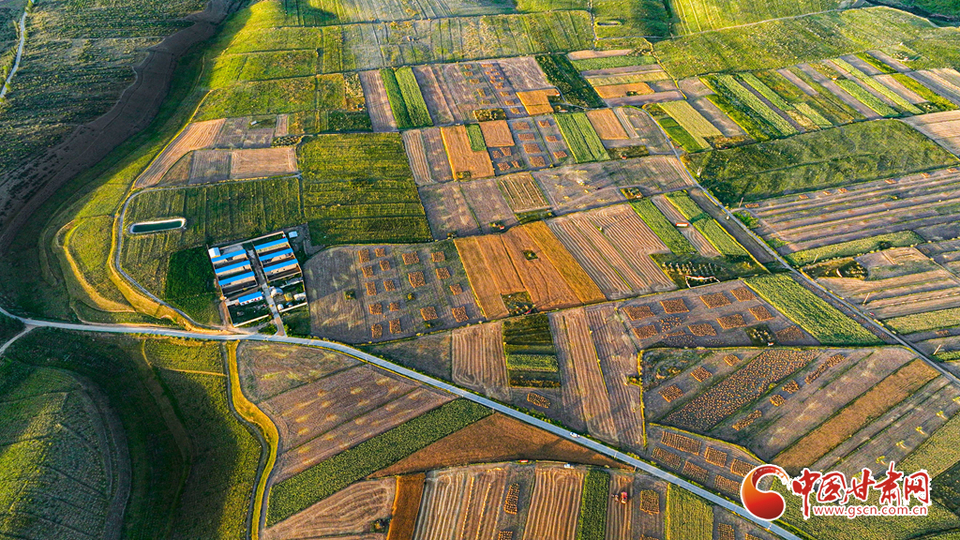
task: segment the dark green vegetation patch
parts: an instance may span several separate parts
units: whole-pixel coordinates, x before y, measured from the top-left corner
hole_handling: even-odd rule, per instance
[[[180,251],[171,254],[169,263],[164,297],[173,304],[190,313],[201,312],[216,301],[213,268],[204,245]]]
[[[604,102],[593,88],[580,74],[565,55],[538,55],[536,59],[550,83],[560,91],[564,100],[573,105],[585,108],[600,108],[605,106]]]
[[[370,474],[393,464],[415,452],[489,415],[492,411],[470,401],[459,399],[446,404],[362,443],[273,486],[270,490],[267,523],[271,525],[289,517]]]
[[[518,387],[560,387],[560,371],[551,331],[549,317],[545,314],[534,314],[508,320],[503,323],[503,331],[504,349],[510,385]]]
[[[576,536],[576,540],[605,540],[607,509],[608,504],[620,504],[615,502],[609,503],[609,496],[610,474],[604,470],[596,469],[591,469],[585,477],[582,494]]]
[[[303,174],[304,190],[303,199],[305,216],[310,225],[312,241],[316,244],[378,243],[413,243],[429,241],[431,236],[423,207],[408,164],[401,137],[397,134],[353,134],[349,135],[321,135],[306,141],[298,150],[298,161]]]
[[[853,182],[875,180],[956,164],[956,158],[912,128],[898,121],[887,120],[858,123],[836,128],[801,134],[791,138],[686,156],[689,167],[699,178],[704,187],[711,190],[724,204],[737,205],[741,199],[749,201],[793,192],[826,188]]]
[[[850,346],[854,345],[863,346],[880,344],[880,340],[853,320],[799,284],[786,274],[774,274],[745,279],[748,285],[769,303],[809,333],[823,345]]]

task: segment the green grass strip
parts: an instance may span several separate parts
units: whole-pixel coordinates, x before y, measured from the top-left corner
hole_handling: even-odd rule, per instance
[[[624,55],[626,56],[613,56],[607,57],[572,60],[571,63],[577,70],[582,71],[649,65],[656,63],[656,57],[652,56]]]
[[[870,332],[832,306],[803,287],[786,274],[772,274],[748,278],[744,280],[752,289],[782,313],[809,333],[823,345],[872,345],[879,344],[880,340]]]
[[[900,112],[885,104],[878,98],[866,90],[854,81],[849,79],[840,79],[835,82],[838,86],[850,94],[856,99],[878,114],[888,118],[899,116]]]
[[[425,127],[433,125],[427,106],[416,79],[415,75],[410,67],[401,67],[396,70],[396,78],[404,101],[406,105],[412,127]]]
[[[273,486],[270,493],[267,523],[272,525],[301,511],[374,472],[389,466],[417,451],[491,414],[491,410],[470,401],[458,399],[426,413],[343,452]]]
[[[721,254],[727,257],[750,257],[750,255],[741,244],[726,231],[715,218],[697,221],[694,225]]]
[[[934,104],[943,111],[957,110],[957,106],[951,101],[941,96],[928,88],[916,80],[905,74],[896,73],[891,76],[905,87],[918,95],[925,100]]]
[[[859,59],[870,65],[882,73],[887,74],[892,74],[897,73],[896,70],[886,64],[877,58],[865,52],[862,52],[855,55]]]
[[[381,75],[394,118],[399,129],[404,129],[413,127],[412,120],[395,72],[392,68],[385,68],[380,70]]]
[[[808,118],[820,128],[824,129],[833,127],[833,124],[807,103],[796,103],[796,110]]]
[[[605,536],[607,511],[609,495],[610,475],[606,471],[598,469],[591,469],[587,474],[584,481],[581,503],[576,532],[576,540],[604,540]]]
[[[664,526],[666,530],[665,537],[672,540],[711,540],[713,529],[713,508],[699,497],[685,490],[669,484],[666,495],[666,507]]]
[[[933,330],[960,325],[960,308],[951,308],[940,310],[927,312],[891,318],[884,321],[886,325],[898,332],[904,334]]]
[[[901,96],[881,83],[847,62],[843,59],[837,58],[833,62],[874,90],[893,102],[901,109],[912,114],[922,114],[919,109]]]
[[[609,155],[585,113],[578,113],[560,114],[555,116],[562,134],[574,156],[575,160],[580,163],[599,161],[609,159]]]
[[[687,153],[695,153],[711,148],[706,140],[689,132],[659,104],[649,104],[644,107],[672,140],[682,147]]]
[[[771,109],[760,99],[737,81],[732,75],[718,75],[713,79],[746,109],[767,124],[775,131],[777,135],[788,136],[798,133],[797,129],[792,126],[788,121]]]
[[[690,243],[660,211],[650,199],[644,199],[639,201],[633,202],[631,204],[635,211],[646,224],[664,243],[674,254],[678,255],[691,254],[696,253],[696,249]]]
[[[702,220],[710,219],[704,210],[685,192],[671,192],[665,196],[670,203],[685,217],[692,223]]]
[[[804,266],[815,261],[823,261],[836,258],[856,256],[882,249],[894,247],[902,247],[916,245],[924,242],[923,238],[913,231],[902,231],[898,232],[880,235],[800,251],[784,256],[793,266]]]
[[[478,124],[467,124],[466,129],[472,151],[480,152],[486,150],[486,143],[481,129]]]

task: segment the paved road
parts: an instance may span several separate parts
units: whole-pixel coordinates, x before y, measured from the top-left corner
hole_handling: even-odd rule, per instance
[[[632,457],[604,444],[539,419],[485,397],[343,344],[325,340],[261,334],[209,334],[154,327],[71,323],[28,319],[15,316],[0,307],[0,313],[19,320],[30,327],[17,338],[33,328],[50,328],[83,332],[174,337],[218,341],[254,341],[283,343],[314,347],[338,352],[419,382],[446,391],[490,408],[498,412],[529,424],[624,463],[628,464],[646,473],[690,491],[717,505],[761,526],[765,529],[788,540],[801,540],[798,536],[772,523],[755,518],[738,505],[655,466]]]

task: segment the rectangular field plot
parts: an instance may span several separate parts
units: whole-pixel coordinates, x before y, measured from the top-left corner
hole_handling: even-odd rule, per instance
[[[671,347],[710,347],[743,346],[751,344],[780,343],[786,345],[812,345],[817,343],[808,333],[802,330],[770,304],[748,291],[742,281],[732,281],[710,285],[658,295],[654,297],[631,300],[620,305],[621,318],[627,325],[627,332],[641,350],[659,344]]]
[[[523,312],[534,306],[542,310],[573,306],[602,297],[596,286],[571,255],[557,240],[542,222],[513,228],[501,235],[494,235],[454,240],[480,306],[487,319],[504,317],[510,312]]]
[[[418,242],[430,239],[430,233],[424,210],[404,152],[400,134],[353,134],[349,135],[324,135],[313,138],[298,148],[298,163],[303,172],[304,192],[304,212],[310,224],[312,240],[318,244],[340,244],[362,242]]]
[[[481,314],[470,292],[467,277],[451,241],[426,245],[398,246],[381,246],[384,256],[370,256],[378,251],[371,246],[344,246],[323,251],[304,265],[305,282],[312,302],[310,308],[315,334],[355,343],[403,338],[430,329],[457,327],[480,320]],[[360,261],[360,253],[367,253],[367,261]]]
[[[682,95],[667,73],[658,64],[604,68],[582,71],[581,74],[604,101],[608,106],[631,105],[639,106],[648,103],[670,100],[682,99]]]
[[[906,245],[952,238],[960,235],[957,220],[960,209],[954,201],[960,192],[960,171],[951,168],[934,172],[859,184],[767,200],[750,206],[747,210],[761,221],[757,232],[768,238],[776,238],[785,244],[778,249],[796,264],[808,264],[816,260],[858,255],[875,249],[879,246],[872,238],[894,245]]]
[[[960,111],[948,111],[917,116],[907,119],[906,122],[954,154],[960,154]]]
[[[325,499],[322,504],[313,505],[305,510],[262,531],[260,537],[266,540],[279,540],[301,534],[325,535],[332,534],[339,534],[345,531],[361,531],[373,521],[389,518],[393,512],[393,506],[397,490],[397,480],[392,478],[358,482]]]
[[[587,272],[598,285],[608,299],[615,299],[642,294],[667,291],[675,288],[674,284],[651,258],[650,254],[669,251],[660,239],[652,232],[628,205],[620,205],[568,215],[549,221],[550,227]]]

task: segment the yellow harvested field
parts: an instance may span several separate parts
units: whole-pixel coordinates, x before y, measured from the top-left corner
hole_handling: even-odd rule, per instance
[[[524,529],[523,540],[574,540],[578,521],[584,475],[583,471],[578,469],[566,469],[558,465],[550,466],[538,464],[536,468],[535,485],[531,500],[527,523]]]
[[[494,169],[486,150],[476,152],[472,149],[465,125],[441,127],[440,130],[454,179],[473,179],[494,176]]]
[[[487,269],[483,254],[476,237],[455,240],[455,245],[466,272],[477,303],[486,318],[492,319],[505,317],[508,313],[500,295],[498,283]]]
[[[529,115],[533,116],[545,114],[549,114],[553,112],[553,108],[549,101],[549,97],[559,95],[558,91],[554,89],[541,89],[543,90],[521,91],[516,93],[518,97]]]
[[[914,393],[928,382],[940,374],[920,359],[916,359],[885,378],[879,383],[846,406],[842,410],[774,458],[774,462],[790,471],[796,471],[811,464],[842,442],[846,440],[866,425]]]
[[[544,221],[537,221],[522,227],[555,267],[580,301],[582,303],[602,302],[606,299],[601,290],[571,254],[556,237]]]
[[[654,93],[648,84],[641,82],[634,82],[636,83],[616,84],[595,86],[595,89],[601,98],[607,99],[612,98],[620,98],[632,95],[644,95]]]
[[[416,531],[413,537],[417,540],[445,540],[451,538],[492,539],[496,537],[499,512],[495,511],[500,505],[509,471],[506,467],[486,466],[482,467],[456,468],[432,472],[427,474]]]
[[[315,537],[367,532],[370,522],[391,517],[397,482],[392,478],[384,479],[355,483],[323,500],[263,531],[260,537],[266,540],[277,540],[298,537]]]
[[[479,124],[487,147],[508,147],[514,145],[513,137],[508,124],[506,120],[497,120],[493,121],[482,122]]]
[[[235,179],[267,177],[294,173],[298,171],[295,146],[285,147],[250,149],[244,149],[234,150],[231,156],[230,177]]]
[[[598,109],[596,110],[591,110],[586,113],[589,120],[599,136],[603,140],[626,140],[630,138],[612,109]]]
[[[960,155],[960,110],[919,115],[902,120],[909,124],[922,133],[934,140],[952,153]]]
[[[141,175],[137,181],[137,187],[149,187],[157,184],[168,170],[182,157],[191,151],[208,147],[213,143],[224,123],[225,119],[218,119],[189,124],[161,153]]]
[[[452,375],[454,382],[472,389],[481,390],[485,394],[504,401],[509,400],[508,379],[505,362],[501,322],[497,322],[466,327],[454,330],[452,334]]]

